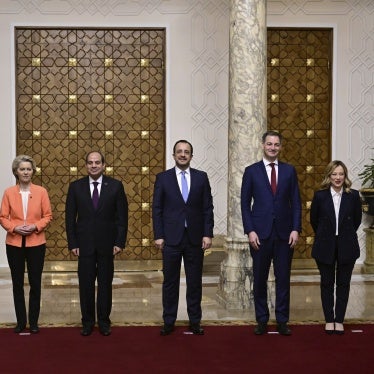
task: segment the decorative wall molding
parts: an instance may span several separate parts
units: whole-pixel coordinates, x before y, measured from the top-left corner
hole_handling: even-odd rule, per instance
[[[172,126],[186,126],[196,147],[193,166],[206,170],[211,180],[215,206],[215,234],[226,234],[227,196],[227,137],[228,105],[229,13],[230,0],[44,0],[0,0],[0,17],[2,33],[0,42],[7,47],[12,39],[11,25],[31,21],[33,25],[60,22],[66,25],[79,20],[81,26],[97,24],[117,24],[153,22],[159,24],[172,24],[173,41],[180,36],[182,25],[188,24],[191,30],[183,31],[191,34],[183,37],[188,41],[180,45],[186,57],[182,69],[189,78],[190,90],[186,93],[179,92],[179,77],[173,76],[173,81],[169,82],[169,94],[181,108],[185,108],[190,121],[174,122]],[[267,0],[268,22],[292,26],[331,24],[337,25],[336,46],[337,71],[334,77],[336,88],[334,102],[335,127],[333,156],[346,161],[356,188],[360,186],[357,176],[363,164],[373,156],[373,112],[374,90],[373,86],[374,4],[373,0]],[[10,63],[15,60],[4,50],[1,76],[10,75]],[[4,123],[12,123],[9,112],[11,101],[5,98],[0,105],[1,112],[6,116]],[[170,140],[174,141],[175,130],[171,129]],[[9,145],[5,144],[5,152],[9,152]],[[5,188],[5,176],[0,187]],[[173,66],[172,52],[169,66]],[[6,166],[12,161],[4,160]],[[359,232],[362,244],[363,233]],[[178,113],[174,119],[181,118]]]

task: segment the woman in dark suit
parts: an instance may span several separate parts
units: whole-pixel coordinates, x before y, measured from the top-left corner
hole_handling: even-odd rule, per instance
[[[329,163],[319,190],[315,192],[310,211],[310,220],[315,234],[315,238],[312,250],[312,256],[316,261],[321,277],[321,300],[326,323],[324,331],[328,334],[344,334],[344,328],[343,323],[348,302],[351,277],[355,262],[361,253],[356,232],[361,223],[362,213],[359,192],[351,188],[352,183],[348,177],[347,168],[343,162],[336,160]],[[336,278],[336,294],[334,299],[335,280]]]

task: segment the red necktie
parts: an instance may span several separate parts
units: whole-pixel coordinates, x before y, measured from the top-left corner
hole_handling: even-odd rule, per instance
[[[272,169],[271,172],[271,188],[274,196],[276,192],[276,178],[275,163],[271,163],[268,165],[270,165]]]
[[[98,187],[98,182],[93,182],[94,190],[93,188],[92,199],[93,205],[95,210],[96,210],[98,205],[99,199]]]

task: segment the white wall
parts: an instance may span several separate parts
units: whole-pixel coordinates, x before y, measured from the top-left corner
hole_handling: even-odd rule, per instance
[[[141,1],[119,0],[90,1],[86,0],[1,0],[0,5],[0,80],[2,89],[0,99],[1,124],[0,129],[0,166],[3,171],[0,175],[0,194],[8,186],[14,183],[10,167],[15,154],[15,127],[13,30],[15,26],[124,27],[167,27],[166,67],[167,77],[166,87],[167,119],[167,167],[172,166],[171,148],[176,139],[183,138],[190,139],[194,146],[193,166],[207,171],[211,180],[215,206],[215,234],[226,234],[227,186],[228,61],[229,57],[229,0],[145,0]],[[373,34],[372,0],[312,0],[268,0],[268,26],[334,27],[335,37],[334,75],[333,156],[346,162],[352,174],[357,189],[360,185],[356,177],[362,166],[370,157],[370,148],[373,143]],[[0,229],[0,266],[7,266],[5,251],[5,231]],[[361,242],[364,235],[360,232]],[[363,247],[362,260],[365,256]]]

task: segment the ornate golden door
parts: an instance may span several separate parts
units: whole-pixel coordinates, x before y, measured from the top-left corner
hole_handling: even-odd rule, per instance
[[[129,223],[128,244],[121,258],[126,259],[157,259],[161,255],[154,249],[151,225],[151,200],[155,175],[164,169],[165,108],[164,97],[164,81],[165,29],[110,29],[30,28],[16,27],[16,58],[17,152],[31,155],[39,167],[33,182],[43,185],[49,192],[53,210],[54,219],[47,231],[48,248],[47,260],[69,260],[70,256],[67,247],[64,222],[66,193],[70,182],[86,174],[84,159],[87,152],[100,149],[106,157],[106,173],[123,181],[129,202]]]
[[[322,179],[324,169],[331,159],[331,79],[332,29],[290,29],[268,28],[268,61],[267,65],[268,73],[267,84],[268,118],[268,128],[282,132],[284,142],[281,159],[291,163],[295,166],[298,174],[303,205],[302,217],[303,231],[294,256],[296,260],[310,259],[311,247],[313,239],[313,232],[310,224],[309,215],[310,203],[314,193]],[[298,266],[295,260],[294,265]]]

